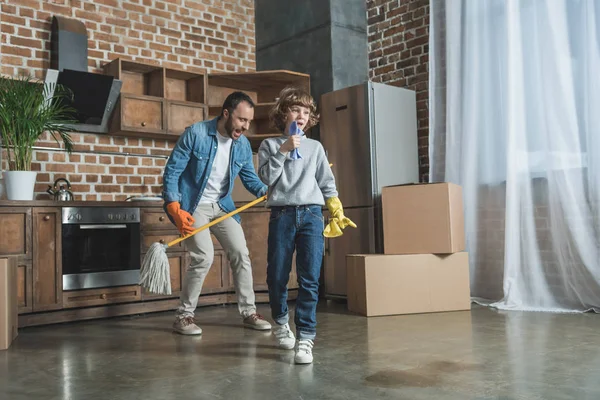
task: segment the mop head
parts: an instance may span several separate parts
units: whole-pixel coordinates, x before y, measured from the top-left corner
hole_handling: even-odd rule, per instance
[[[171,295],[170,267],[166,251],[166,246],[160,243],[155,243],[151,245],[142,262],[140,273],[140,285],[151,293],[167,295]]]

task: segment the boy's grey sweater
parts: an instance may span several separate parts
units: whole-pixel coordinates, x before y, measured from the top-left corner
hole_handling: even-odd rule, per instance
[[[279,137],[266,139],[262,142],[258,152],[258,174],[261,180],[269,187],[268,194],[267,207],[275,206],[324,205],[326,199],[338,196],[335,183],[335,179],[321,143],[315,140],[302,136],[299,149],[302,159],[292,160],[289,153],[283,153],[278,150],[289,136],[283,135]]]

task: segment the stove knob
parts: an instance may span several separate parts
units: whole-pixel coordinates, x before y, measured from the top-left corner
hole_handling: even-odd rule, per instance
[[[108,219],[108,220],[112,220],[113,218],[113,214],[108,213],[110,214],[107,215]]]
[[[77,219],[79,222],[82,218],[81,214],[77,214],[76,219],[77,217]]]

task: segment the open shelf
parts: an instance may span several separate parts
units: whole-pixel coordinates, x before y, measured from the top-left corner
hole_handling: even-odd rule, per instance
[[[270,103],[261,103],[255,104],[254,113],[254,119],[268,119],[269,113],[272,108],[277,103],[274,102]],[[209,115],[215,117],[221,114],[222,105],[210,105],[209,108]]]
[[[310,93],[310,77],[306,74],[283,70],[231,73],[215,73],[193,72],[180,69],[161,66],[154,62],[141,62],[118,58],[103,66],[104,73],[122,81],[121,95],[110,124],[110,133],[125,136],[172,139],[176,140],[187,126],[200,121],[213,118],[220,115],[223,102],[230,93],[237,91],[243,91],[251,97],[255,103],[254,119],[246,136],[251,142],[255,152],[264,138],[280,136],[269,123],[269,113],[282,89],[288,86],[302,87]]]

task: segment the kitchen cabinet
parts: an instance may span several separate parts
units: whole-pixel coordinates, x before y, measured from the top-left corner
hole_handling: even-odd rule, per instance
[[[19,261],[31,260],[32,254],[32,249],[31,226],[32,222],[31,217],[32,209],[29,207],[4,207],[0,209],[0,255],[5,256],[17,256]]]
[[[20,326],[26,326],[150,312],[174,310],[179,304],[179,299],[191,257],[184,243],[167,251],[172,289],[172,295],[157,295],[145,292],[139,285],[134,285],[76,290],[63,290],[62,261],[62,203],[51,201],[31,201],[19,206],[12,202],[0,201],[0,230],[3,239],[0,248],[0,256],[7,255],[17,257],[17,291]],[[258,207],[241,212],[243,229],[245,233],[252,263],[254,284],[257,301],[262,302],[268,301],[268,291],[266,280],[269,210]],[[213,264],[204,282],[199,306],[237,302],[231,269],[225,251],[215,237],[211,235],[215,251]],[[151,244],[161,240],[168,241],[178,237],[178,233],[165,214],[160,204],[145,204],[140,206],[140,254],[142,258]],[[289,300],[296,297],[297,282],[294,263],[289,283]],[[71,202],[69,206],[93,206],[97,202]],[[98,206],[106,207],[106,202],[98,202]],[[117,202],[110,202],[116,207],[123,206]]]

